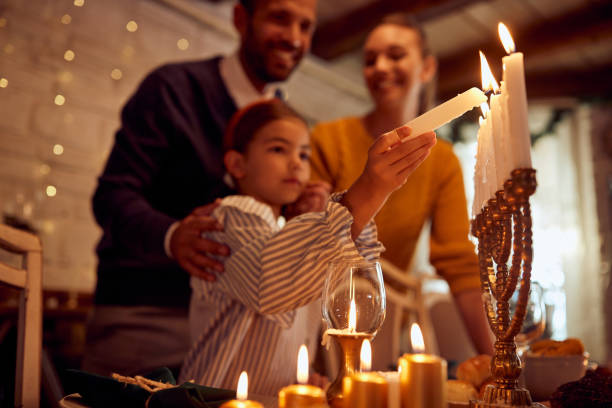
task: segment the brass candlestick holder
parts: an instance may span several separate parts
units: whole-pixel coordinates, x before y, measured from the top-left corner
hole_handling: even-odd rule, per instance
[[[371,340],[374,335],[367,333],[335,333],[327,334],[337,340],[340,350],[341,363],[337,377],[330,385],[327,391],[327,399],[331,408],[344,408],[343,399],[343,377],[352,375],[358,371],[360,360],[360,353],[362,344],[365,339]]]
[[[478,250],[481,286],[488,322],[496,338],[494,356],[491,363],[491,370],[496,384],[486,386],[482,400],[469,402],[471,408],[524,407],[545,407],[541,404],[533,403],[528,390],[519,387],[518,381],[522,368],[516,348],[515,337],[520,331],[525,317],[530,288],[532,255],[532,228],[529,197],[534,193],[537,185],[534,168],[520,168],[512,171],[511,178],[504,183],[504,189],[496,192],[495,198],[489,200],[483,210],[472,222],[472,233],[478,240]],[[517,286],[520,277],[520,286],[517,304],[514,315],[510,318],[509,301]],[[510,270],[507,263],[512,250],[512,256]]]

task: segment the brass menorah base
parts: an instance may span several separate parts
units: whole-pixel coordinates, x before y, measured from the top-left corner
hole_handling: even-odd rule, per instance
[[[337,377],[330,385],[327,391],[327,400],[331,408],[344,408],[343,397],[343,377],[351,375],[358,371],[360,359],[360,353],[362,344],[365,339],[371,340],[374,335],[366,333],[345,333],[334,333],[329,335],[337,340],[340,350],[341,363]]]
[[[518,381],[522,368],[521,362],[516,351],[515,336],[519,333],[525,317],[530,287],[532,255],[532,236],[529,198],[536,190],[535,170],[530,168],[520,168],[512,171],[511,178],[504,183],[504,190],[499,190],[472,222],[472,233],[478,240],[478,250],[481,285],[488,322],[496,338],[494,356],[491,363],[491,371],[496,383],[487,386],[482,400],[470,401],[470,407],[477,408],[525,407],[544,407],[540,404],[533,403],[528,390],[519,387]],[[517,305],[513,318],[509,317],[509,300],[517,286],[520,277],[520,286]],[[510,269],[507,264],[512,250],[512,256]]]

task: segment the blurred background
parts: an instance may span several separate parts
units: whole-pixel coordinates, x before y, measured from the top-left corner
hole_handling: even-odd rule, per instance
[[[498,80],[501,76],[501,57],[505,54],[497,37],[497,23],[502,20],[511,30],[518,50],[524,53],[534,162],[539,186],[532,200],[534,248],[533,278],[543,286],[548,322],[545,336],[561,339],[570,336],[582,338],[595,361],[612,362],[612,104],[612,4],[608,1],[568,0],[332,0],[319,0],[318,23],[311,52],[288,83],[289,102],[312,123],[362,113],[370,107],[361,72],[361,44],[367,33],[383,15],[395,11],[411,11],[422,22],[440,66],[437,85],[439,103],[480,83],[478,50],[484,51]],[[50,371],[79,365],[95,279],[96,258],[93,250],[101,234],[92,216],[90,199],[118,128],[120,109],[145,74],[160,64],[232,52],[238,41],[231,22],[233,0],[1,0],[0,5],[0,209],[2,222],[36,232],[42,239],[44,255],[45,323],[45,353]],[[462,162],[468,201],[473,197],[473,173],[478,114],[474,111],[440,130],[439,135],[452,141]],[[11,291],[1,289],[0,298],[2,367],[13,367],[14,349],[5,346],[13,336],[16,299]],[[418,273],[429,274],[425,244],[416,264]],[[46,383],[48,389],[62,385]]]

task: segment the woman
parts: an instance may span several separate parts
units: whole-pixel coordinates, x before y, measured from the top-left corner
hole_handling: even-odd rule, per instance
[[[468,238],[469,222],[460,165],[449,143],[439,141],[425,162],[412,174],[407,183],[392,196],[375,218],[379,233],[379,238],[386,248],[383,256],[401,269],[407,269],[412,259],[418,238],[426,221],[431,220],[430,261],[438,273],[447,280],[471,337],[478,352],[492,354],[491,338],[480,298],[478,266],[474,248]],[[335,191],[346,189],[356,180],[366,161],[368,147],[376,136],[400,126],[426,110],[427,89],[435,75],[437,66],[435,59],[428,50],[423,32],[410,17],[402,14],[394,14],[386,18],[370,33],[365,42],[363,74],[375,107],[363,117],[350,117],[317,125],[313,130],[312,139],[313,153],[311,158],[313,178],[329,182]]]

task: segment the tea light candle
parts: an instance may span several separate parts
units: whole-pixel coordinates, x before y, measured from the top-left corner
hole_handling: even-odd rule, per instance
[[[473,87],[466,91],[443,103],[430,110],[405,124],[411,128],[411,134],[407,139],[412,138],[427,132],[433,131],[475,107],[476,107],[487,100],[486,96],[480,89]]]
[[[386,379],[381,375],[377,373],[369,372],[371,365],[371,346],[369,340],[365,339],[362,344],[360,359],[361,372],[348,376],[343,379],[343,391],[344,407],[357,408],[387,408],[388,388]]]
[[[236,399],[228,401],[221,405],[221,408],[263,408],[263,405],[255,401],[247,400],[248,392],[248,378],[247,373],[243,370],[239,378],[236,395]]]
[[[322,408],[327,407],[326,399],[326,395],[323,389],[307,384],[308,378],[308,352],[306,346],[302,345],[299,350],[298,356],[297,379],[299,384],[290,385],[281,389],[278,395],[278,408]]]
[[[414,349],[421,352],[417,354],[406,354],[399,359],[400,373],[400,387],[402,408],[447,408],[446,395],[447,365],[445,360],[437,356],[423,353],[424,349],[424,343],[421,331],[416,322],[411,329],[411,338]]]

